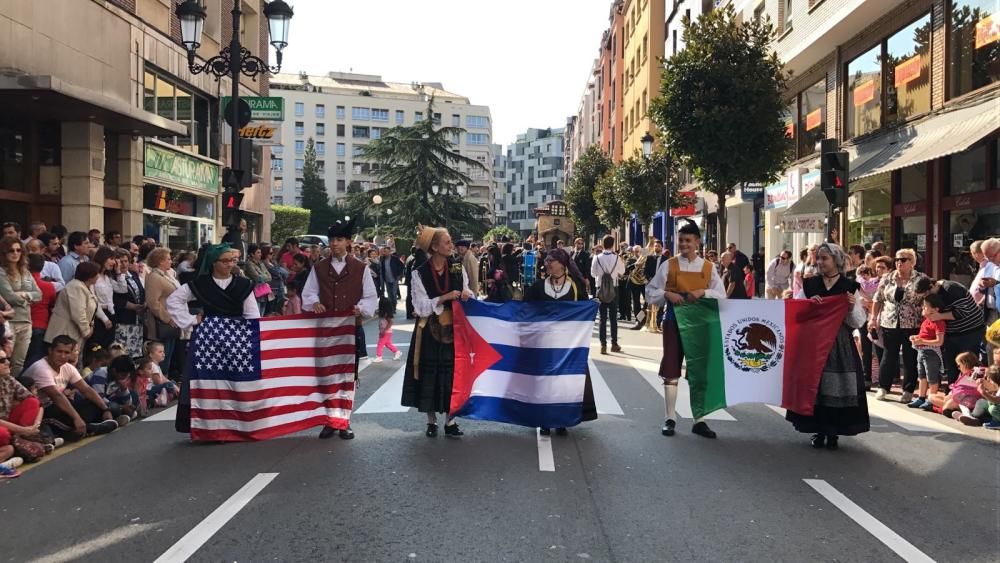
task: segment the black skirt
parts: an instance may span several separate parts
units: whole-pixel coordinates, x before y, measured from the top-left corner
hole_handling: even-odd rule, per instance
[[[437,331],[439,337],[442,331],[432,330],[432,323],[436,323],[436,314],[425,325],[422,329],[415,327],[408,353],[401,402],[401,406],[414,407],[425,413],[447,413],[450,409],[450,405],[454,372],[454,342],[442,342],[433,334]],[[417,347],[418,331],[420,331],[419,365],[416,369],[419,379],[414,377],[414,357]]]

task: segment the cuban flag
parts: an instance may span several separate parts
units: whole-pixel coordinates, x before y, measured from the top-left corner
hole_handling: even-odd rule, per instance
[[[592,301],[556,302],[512,302],[496,304],[470,300],[466,302],[454,302],[455,368],[450,410],[452,415],[479,420],[488,420],[530,427],[558,428],[576,426],[581,420],[591,337],[598,305]]]

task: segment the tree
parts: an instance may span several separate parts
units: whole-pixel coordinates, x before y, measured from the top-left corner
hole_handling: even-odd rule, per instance
[[[489,240],[495,242],[499,242],[503,236],[508,237],[511,242],[520,242],[520,236],[518,232],[506,226],[501,225],[492,228],[483,235],[483,241]]]
[[[661,131],[668,152],[679,156],[708,190],[719,196],[719,228],[724,237],[726,226],[725,200],[737,185],[750,182],[773,183],[791,159],[792,144],[786,133],[782,113],[786,106],[784,97],[787,78],[780,60],[771,46],[775,30],[769,21],[750,20],[739,22],[732,4],[702,15],[694,22],[685,19],[683,33],[685,48],[666,60],[659,95],[651,104],[650,116]]]
[[[304,156],[304,161],[302,187],[302,207],[310,211],[310,217],[308,227],[309,233],[326,233],[334,221],[334,214],[324,182],[321,176],[317,162],[314,140],[310,136],[308,140]]]
[[[461,127],[441,127],[430,117],[434,115],[434,98],[428,102],[425,120],[408,127],[398,126],[382,133],[381,138],[373,141],[364,148],[363,157],[373,164],[380,187],[360,193],[348,194],[347,208],[370,209],[372,197],[377,194],[383,198],[382,209],[393,209],[393,215],[382,214],[379,224],[397,232],[410,232],[418,224],[447,227],[455,236],[467,234],[478,238],[486,229],[489,210],[485,207],[467,202],[459,192],[459,186],[467,186],[473,180],[464,170],[489,172],[485,164],[455,151],[451,139],[465,132]]]
[[[636,212],[641,223],[646,224],[651,222],[653,214],[663,209],[677,207],[688,202],[680,200],[678,194],[680,171],[677,159],[660,150],[647,158],[637,153],[615,167],[613,171],[615,188],[618,196],[625,206]]]
[[[628,217],[628,213],[621,196],[620,186],[621,176],[615,173],[615,169],[610,169],[598,178],[593,196],[596,206],[596,214],[602,226],[608,231],[612,225],[616,226],[624,224]]]
[[[271,208],[274,214],[274,220],[271,226],[271,240],[278,245],[282,244],[287,238],[307,234],[310,226],[310,210],[297,207],[281,205],[272,205]]]
[[[569,213],[582,237],[587,238],[597,234],[601,229],[602,225],[597,213],[597,205],[595,199],[595,193],[599,179],[609,170],[613,167],[613,162],[601,149],[598,145],[590,145],[573,165],[572,173],[566,184],[564,197]]]

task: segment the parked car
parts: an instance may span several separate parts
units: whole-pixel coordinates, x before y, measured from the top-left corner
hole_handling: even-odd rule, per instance
[[[325,248],[329,246],[329,241],[327,236],[323,235],[307,235],[309,234],[298,237],[299,243],[301,249],[305,249],[314,245],[320,246],[321,248]]]

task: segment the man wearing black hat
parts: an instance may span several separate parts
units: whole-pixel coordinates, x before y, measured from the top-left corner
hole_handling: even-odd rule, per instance
[[[302,310],[317,313],[353,309],[356,317],[356,343],[355,382],[360,358],[367,354],[361,318],[373,316],[377,305],[377,293],[371,273],[365,263],[348,254],[355,221],[345,218],[331,226],[328,233],[330,256],[319,260],[311,270],[302,292]],[[318,436],[322,439],[329,439],[338,429],[326,425]],[[351,439],[355,436],[349,425],[347,429],[339,430],[339,436],[343,439]]]
[[[478,295],[479,289],[479,260],[470,249],[472,245],[471,241],[463,238],[455,243],[456,250],[467,275],[469,282],[469,286],[473,293]]]

